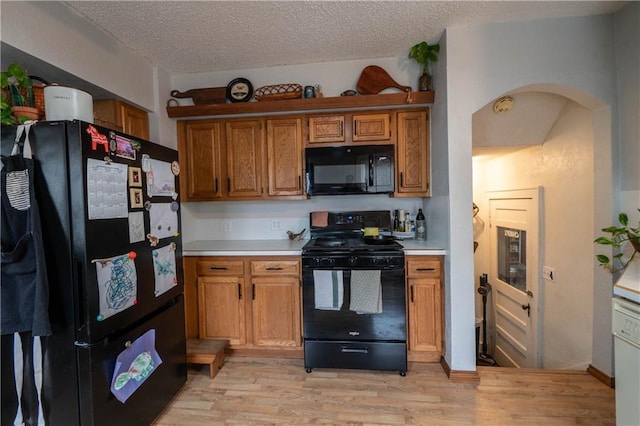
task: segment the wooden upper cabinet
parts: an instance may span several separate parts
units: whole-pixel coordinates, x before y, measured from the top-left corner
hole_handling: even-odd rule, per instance
[[[374,114],[354,114],[352,117],[352,127],[353,131],[352,140],[354,142],[381,141],[388,141],[392,139],[391,122],[391,113],[376,113]]]
[[[292,118],[288,119],[267,119],[267,162],[268,196],[277,196],[303,195],[302,175],[303,171],[302,165],[303,161],[302,156],[303,152],[302,143],[302,118]]]
[[[430,171],[428,119],[426,111],[413,111],[409,112],[397,112],[397,150],[396,169],[397,187],[396,196],[419,197],[425,197],[430,195],[430,186],[429,181]]]
[[[309,144],[333,142],[345,142],[345,115],[333,115],[331,116],[315,116],[309,118]]]
[[[215,200],[223,197],[222,142],[221,126],[220,122],[203,121],[201,122],[180,122],[179,127],[179,154],[185,178],[180,180],[183,185],[182,191],[186,194],[186,200]]]
[[[227,198],[259,197],[263,194],[262,181],[262,154],[263,136],[261,120],[243,120],[241,121],[227,121],[226,126],[227,168]]]
[[[110,128],[121,132],[147,140],[149,139],[149,121],[147,112],[134,106],[118,100],[98,100],[93,102],[95,124]]]

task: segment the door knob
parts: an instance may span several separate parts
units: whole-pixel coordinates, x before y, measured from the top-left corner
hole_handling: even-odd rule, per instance
[[[530,316],[530,309],[531,311],[530,303],[525,304],[527,305],[522,304],[521,306],[523,310],[527,310],[527,314],[529,318]]]

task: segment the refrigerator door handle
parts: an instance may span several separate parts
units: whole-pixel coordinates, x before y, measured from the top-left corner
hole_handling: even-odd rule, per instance
[[[85,300],[84,289],[82,285],[78,285],[81,283],[83,271],[83,262],[74,257],[75,268],[74,269],[74,282],[73,284],[75,292],[77,295],[76,301],[77,303],[77,307],[76,311],[78,316],[76,319],[76,324],[79,324],[78,330],[84,328],[85,324],[85,305],[84,307]]]

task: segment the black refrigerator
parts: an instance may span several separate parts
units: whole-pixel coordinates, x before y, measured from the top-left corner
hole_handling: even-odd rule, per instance
[[[70,425],[149,425],[186,382],[186,345],[184,319],[182,248],[180,232],[179,170],[176,151],[154,143],[82,121],[43,121],[31,125],[29,140],[35,162],[34,185],[41,221],[48,287],[48,316],[51,333],[40,338],[37,346],[29,333],[2,334],[2,425],[13,424],[18,408],[25,424]],[[14,146],[16,127],[2,127],[1,156],[9,156]],[[42,371],[30,373],[38,363],[33,346],[41,356]],[[22,386],[17,385],[20,373],[24,371]]]

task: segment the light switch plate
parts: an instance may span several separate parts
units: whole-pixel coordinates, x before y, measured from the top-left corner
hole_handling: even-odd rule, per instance
[[[543,266],[543,278],[548,281],[552,282],[556,282],[556,273],[554,268],[547,266]]]

